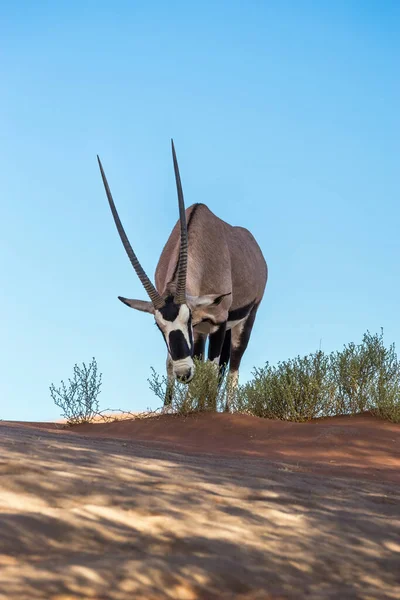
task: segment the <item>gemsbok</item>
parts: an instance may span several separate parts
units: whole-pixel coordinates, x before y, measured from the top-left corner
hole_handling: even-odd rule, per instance
[[[230,381],[233,387],[237,386],[240,363],[248,344],[258,308],[263,297],[268,277],[268,269],[260,247],[251,233],[245,228],[230,225],[216,216],[204,203],[194,204],[185,210],[182,187],[174,145],[172,140],[172,152],[179,206],[179,218],[165,245],[156,268],[154,285],[144,271],[131,246],[122,225],[99,157],[98,161],[107,197],[120,238],[134,269],[149,297],[149,301],[117,297],[128,306],[153,315],[167,346],[167,375],[169,383],[164,405],[171,404],[174,379],[189,383],[194,374],[194,356],[204,361],[206,341],[208,336],[208,359],[218,365],[222,377],[228,364]],[[229,397],[225,408],[229,411]]]

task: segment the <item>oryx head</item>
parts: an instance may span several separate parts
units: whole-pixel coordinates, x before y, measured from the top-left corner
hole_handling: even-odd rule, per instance
[[[187,383],[191,380],[194,375],[192,309],[197,306],[209,306],[219,301],[219,295],[211,295],[193,298],[186,295],[186,284],[188,245],[187,227],[183,194],[180,176],[174,145],[172,140],[172,151],[178,198],[180,221],[180,250],[176,281],[174,292],[162,297],[144,271],[131,246],[122,225],[101,163],[98,157],[101,174],[109,203],[119,235],[130,260],[151,301],[147,301],[118,297],[122,302],[135,309],[153,314],[157,325],[164,337],[173,366],[175,377]]]

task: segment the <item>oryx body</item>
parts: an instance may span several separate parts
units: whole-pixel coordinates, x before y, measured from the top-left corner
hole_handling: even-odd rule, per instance
[[[268,276],[267,265],[260,248],[252,235],[247,229],[230,225],[216,216],[203,204],[194,204],[185,211],[178,167],[174,148],[172,143],[175,173],[177,184],[180,218],[173,229],[163,249],[155,273],[155,287],[148,279],[129,244],[121,224],[100,162],[100,167],[110,206],[123,243],[130,259],[150,298],[150,302],[118,297],[127,305],[154,315],[156,322],[164,337],[168,349],[167,370],[170,385],[176,377],[189,383],[194,373],[193,357],[205,358],[205,344],[209,338],[208,359],[218,365],[222,373],[228,364],[233,384],[237,383],[239,367],[243,354],[247,347],[258,308],[263,296]],[[166,405],[171,401],[170,395],[166,394]]]

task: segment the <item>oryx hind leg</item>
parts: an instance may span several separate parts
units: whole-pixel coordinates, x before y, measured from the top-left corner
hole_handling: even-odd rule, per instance
[[[240,364],[244,353],[247,348],[256,316],[258,305],[254,305],[246,319],[231,329],[231,346],[228,385],[227,399],[226,404],[225,411],[229,412],[231,403],[236,391],[238,385]]]

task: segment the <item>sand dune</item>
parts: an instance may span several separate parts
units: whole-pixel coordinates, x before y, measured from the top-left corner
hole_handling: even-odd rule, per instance
[[[399,427],[368,415],[327,419],[301,424],[263,420],[243,415],[203,414],[185,418],[172,415],[110,423],[99,423],[64,429],[59,424],[0,422],[0,600],[129,599],[201,599],[336,598],[400,598],[400,470]]]

